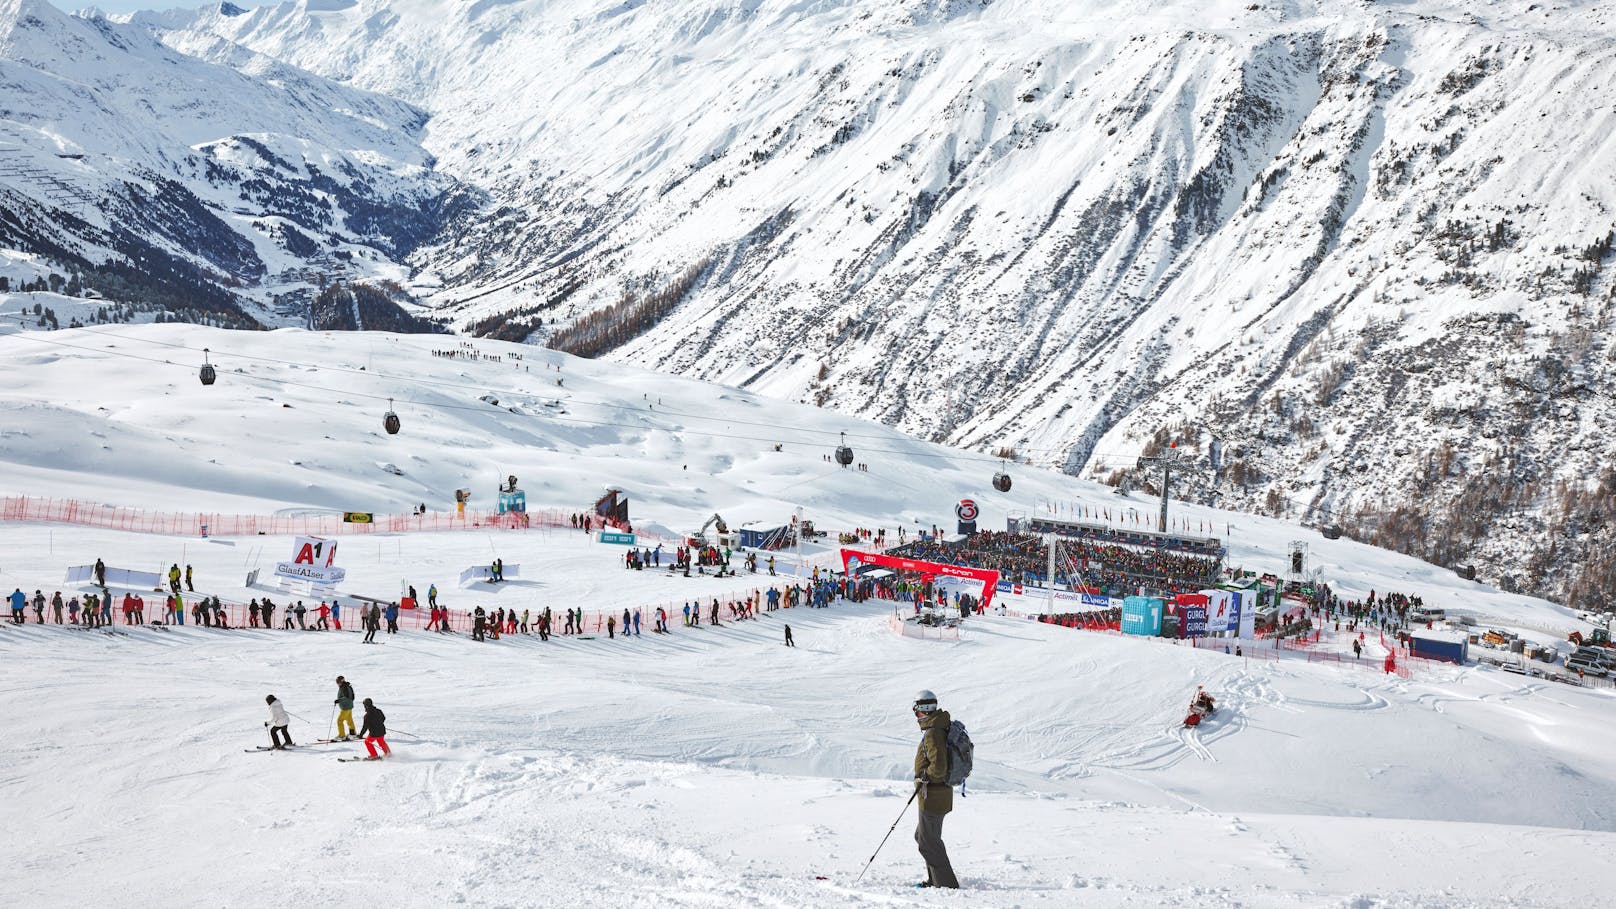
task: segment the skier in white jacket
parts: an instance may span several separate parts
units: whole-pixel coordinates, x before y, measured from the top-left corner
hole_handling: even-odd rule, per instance
[[[289,719],[283,706],[274,695],[268,695],[266,699],[270,713],[270,719],[265,724],[270,730],[272,746],[277,751],[293,745],[288,731]]]

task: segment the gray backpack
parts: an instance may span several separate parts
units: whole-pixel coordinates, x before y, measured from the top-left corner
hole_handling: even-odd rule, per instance
[[[962,786],[972,771],[974,747],[964,724],[957,720],[952,720],[946,735],[946,747],[949,760],[947,782],[951,786]]]

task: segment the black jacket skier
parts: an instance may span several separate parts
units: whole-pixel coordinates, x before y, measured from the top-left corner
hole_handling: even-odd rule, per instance
[[[364,711],[363,721],[360,733],[362,737],[384,737],[386,734],[384,713],[374,705],[370,698],[363,699]]]
[[[365,711],[361,733],[371,760],[381,759],[377,752],[378,745],[384,755],[391,755],[390,749],[385,740],[385,716],[381,710],[375,707],[371,699],[367,698],[362,701]]]

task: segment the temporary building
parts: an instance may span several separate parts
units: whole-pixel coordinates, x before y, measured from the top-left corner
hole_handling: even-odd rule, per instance
[[[1468,661],[1468,635],[1458,632],[1435,630],[1417,630],[1410,633],[1410,651],[1413,656],[1462,664]]]
[[[759,549],[781,549],[792,543],[790,527],[786,525],[768,526],[755,523],[750,523],[738,528],[739,544],[742,548]]]

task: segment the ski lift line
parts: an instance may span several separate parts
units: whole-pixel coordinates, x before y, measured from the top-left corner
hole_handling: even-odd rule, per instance
[[[303,368],[343,372],[375,378],[392,379],[422,385],[478,391],[488,394],[537,396],[535,391],[520,389],[494,389],[485,384],[470,384],[405,376],[319,363],[312,363],[248,354],[230,354],[238,358]],[[663,408],[657,413],[733,425],[753,426],[771,429],[783,429],[825,435],[839,431],[783,426],[775,423],[730,419]],[[208,350],[189,345],[146,338],[138,338],[82,327],[74,331],[190,351]],[[568,399],[568,404],[574,406],[590,406],[641,413],[640,409],[634,405],[589,400],[573,397]],[[841,434],[857,439],[885,440],[890,436],[881,434],[849,432]],[[1096,453],[1093,457],[1115,458],[1117,462],[1133,459],[1134,455],[1122,453]],[[1044,453],[1065,453],[1069,448],[1025,448],[1014,446],[1022,451]]]
[[[536,419],[643,431],[649,429],[682,435],[777,444],[781,436],[749,436],[653,425],[647,422],[627,423],[559,415],[522,414]],[[243,373],[247,378],[277,385],[389,402],[390,408],[394,398],[388,395],[368,393],[346,388],[336,388],[291,380],[269,379]],[[995,463],[999,459],[958,454],[877,448],[868,448],[873,453],[898,455],[908,458],[922,457],[969,463]],[[413,400],[406,402],[417,407],[490,413],[488,406]],[[104,354],[107,350],[35,337],[28,333],[15,333],[9,336],[60,347]],[[185,366],[168,360],[120,351],[110,351],[113,355],[166,366]],[[786,438],[787,443],[811,446],[819,444],[816,440],[795,440]],[[790,427],[778,427],[792,432]]]
[[[646,422],[630,423],[607,420],[595,420],[567,415],[542,415],[553,422],[639,430],[653,429],[671,433],[709,438],[759,442],[769,444],[783,442],[810,446],[822,444],[819,440],[776,435],[764,437],[651,425]],[[966,464],[1002,463],[1002,459],[985,456],[880,448],[864,448],[872,454],[889,454],[910,458],[930,458]],[[248,378],[283,386],[389,402],[390,408],[395,397],[384,394],[369,393],[347,388],[335,388],[287,379],[274,379],[243,373]],[[15,333],[9,336],[49,345],[101,354],[108,354],[168,366],[182,365],[170,360],[144,356],[116,349],[88,347],[37,337],[32,333]],[[408,400],[408,404],[416,407],[489,413],[488,405]],[[727,421],[720,417],[703,417],[708,420],[744,425],[762,426],[788,433],[827,434],[833,430],[817,430],[748,421]],[[420,381],[361,370],[344,370],[373,378],[396,378],[409,382]],[[310,365],[262,357],[247,357],[290,365]],[[154,341],[163,346],[192,350],[189,346]],[[628,409],[638,414],[644,413],[627,405],[614,405],[618,409]],[[866,438],[889,438],[872,434],[862,434]],[[657,414],[679,415],[664,410]],[[477,389],[481,386],[453,386]],[[101,332],[87,332],[93,334],[106,334]]]
[[[389,378],[426,385],[512,395],[535,395],[532,391],[520,389],[491,389],[485,384],[475,385],[397,375],[367,370],[289,360],[246,354],[233,354],[241,358],[304,368],[330,370],[383,378]],[[665,408],[660,413],[693,419],[773,429],[784,429],[828,435],[833,430],[817,430],[798,427],[784,427],[775,423],[729,419],[679,411]],[[134,340],[179,349],[195,351],[199,349],[189,345],[143,338],[136,338],[80,327],[78,331],[126,340]],[[571,397],[567,403],[576,406],[590,406],[639,412],[638,406]],[[1090,457],[1113,458],[1118,461],[1131,460],[1136,455],[1123,453],[1095,453]],[[887,439],[888,435],[867,433],[849,433],[837,431],[840,435],[876,440]],[[1065,453],[1070,447],[1044,448],[1023,448],[1015,446],[1025,451],[1047,453]]]
[[[494,389],[485,384],[468,384],[391,374],[375,371],[246,354],[230,354],[238,358],[296,367],[341,372],[374,378],[393,379],[414,384],[475,391],[491,394],[538,396],[536,391],[521,389]],[[793,429],[797,431],[827,435],[836,431],[794,427],[785,427],[769,422],[737,420],[665,409],[657,412],[691,419],[776,429]],[[133,340],[176,349],[196,351],[200,349],[187,345],[150,339],[130,337],[82,328],[71,330],[125,340]],[[636,405],[590,400],[572,397],[567,400],[570,406],[589,406],[643,413]],[[884,439],[888,436],[878,434],[846,433],[855,438]]]

